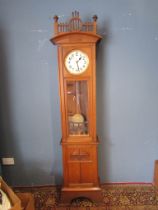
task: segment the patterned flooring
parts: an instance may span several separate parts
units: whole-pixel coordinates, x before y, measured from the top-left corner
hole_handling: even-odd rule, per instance
[[[158,189],[151,184],[105,184],[101,186],[102,190],[103,199],[101,204],[98,204],[91,202],[87,199],[79,198],[74,200],[71,204],[67,205],[61,205],[59,202],[60,188],[54,186],[29,188],[16,188],[15,191],[18,192],[30,192],[34,195],[35,203],[36,210],[158,210]]]

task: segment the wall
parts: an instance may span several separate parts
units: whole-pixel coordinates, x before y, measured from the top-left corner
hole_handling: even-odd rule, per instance
[[[158,64],[157,60],[158,50],[158,2],[154,0],[95,0],[61,1],[49,0],[45,1],[39,0],[29,0],[25,1],[17,0],[0,0],[0,61],[1,65],[0,72],[0,121],[1,157],[13,156],[15,160],[15,166],[3,167],[3,174],[8,183],[15,185],[37,185],[61,183],[62,179],[61,153],[60,140],[61,136],[57,73],[57,56],[56,47],[51,44],[49,40],[53,33],[53,17],[56,13],[63,21],[69,18],[72,11],[79,10],[81,16],[85,21],[97,13],[98,17],[98,32],[104,37],[97,49],[97,116],[98,134],[100,138],[99,159],[99,171],[102,182],[151,182],[153,175],[154,160],[158,158],[158,107]]]

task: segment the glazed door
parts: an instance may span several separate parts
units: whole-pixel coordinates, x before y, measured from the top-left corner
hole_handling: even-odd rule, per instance
[[[86,80],[67,80],[66,83],[66,103],[67,111],[66,109],[67,117],[66,115],[67,123],[67,132],[68,136],[74,137],[77,136],[82,136],[89,135],[89,104],[88,81]]]

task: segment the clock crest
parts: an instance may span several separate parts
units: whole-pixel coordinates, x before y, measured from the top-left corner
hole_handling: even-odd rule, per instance
[[[97,16],[95,15],[92,22],[84,22],[80,19],[79,12],[75,11],[69,21],[65,23],[58,23],[58,16],[54,16],[54,35],[51,41],[53,44],[57,45],[58,51],[58,63],[59,73],[60,95],[61,115],[62,133],[62,140],[61,140],[63,159],[63,185],[61,191],[61,202],[71,202],[71,200],[77,197],[87,197],[98,202],[102,199],[98,173],[98,163],[97,159],[98,139],[96,132],[96,44],[102,38],[96,33],[97,21]]]

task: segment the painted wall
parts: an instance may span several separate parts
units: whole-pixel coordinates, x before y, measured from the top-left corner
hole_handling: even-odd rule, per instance
[[[37,185],[57,183],[61,183],[62,179],[61,152],[60,141],[61,135],[57,72],[57,56],[56,47],[51,44],[49,40],[53,34],[53,17],[56,13],[63,20],[67,20],[70,16],[72,11],[79,10],[81,16],[85,21],[97,13],[98,17],[98,31],[104,38],[97,48],[97,116],[98,134],[100,138],[99,159],[99,171],[102,182],[151,182],[153,177],[154,160],[158,158],[158,79],[158,0],[152,0],[83,0],[74,1],[48,0],[29,0],[25,1],[17,0],[0,0],[0,61],[1,65],[0,72],[0,137],[1,141],[0,150],[1,157],[13,156],[15,160],[15,166],[3,167],[3,174],[8,183],[14,185]]]

